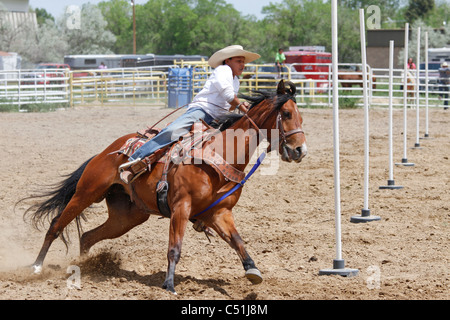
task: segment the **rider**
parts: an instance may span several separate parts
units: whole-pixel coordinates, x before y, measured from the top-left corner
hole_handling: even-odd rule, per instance
[[[239,89],[239,77],[242,73],[246,64],[260,58],[259,54],[244,50],[242,46],[238,45],[233,45],[224,48],[214,53],[208,61],[208,64],[215,69],[205,84],[203,88],[197,95],[190,104],[186,112],[166,127],[158,134],[146,143],[131,155],[128,162],[123,164],[119,168],[119,172],[125,171],[159,149],[164,147],[177,140],[189,131],[193,124],[201,119],[210,124],[213,120],[222,118],[227,115],[237,107],[245,113],[249,105],[248,102],[241,103],[237,96]],[[127,183],[131,182],[130,175],[121,175],[121,178]]]

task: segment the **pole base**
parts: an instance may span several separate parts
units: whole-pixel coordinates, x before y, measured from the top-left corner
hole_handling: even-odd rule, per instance
[[[405,158],[402,158],[402,162],[400,163],[395,163],[395,165],[411,166],[413,166],[416,164],[408,162],[409,161]]]
[[[357,276],[360,270],[356,269],[345,268],[345,261],[342,259],[334,259],[333,262],[333,268],[331,269],[322,269],[319,271],[319,275],[338,275],[346,277],[350,277]]]
[[[370,209],[362,209],[362,213],[361,216],[352,216],[350,220],[350,222],[355,223],[364,223],[373,221],[377,221],[381,220],[381,217],[377,216],[371,216],[370,213]]]
[[[415,143],[414,147],[410,148],[413,149],[422,149],[422,147],[420,147],[420,143]]]
[[[425,133],[424,136],[419,138],[420,139],[431,139],[428,133]]]
[[[401,189],[404,187],[402,186],[396,186],[394,180],[388,180],[388,185],[386,186],[380,186],[379,189]]]

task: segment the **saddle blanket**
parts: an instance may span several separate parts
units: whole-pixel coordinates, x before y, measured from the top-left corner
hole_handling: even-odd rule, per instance
[[[119,152],[122,153],[128,157],[129,157],[138,149],[148,141],[148,139],[146,138],[135,137],[128,139],[122,147],[121,147]]]

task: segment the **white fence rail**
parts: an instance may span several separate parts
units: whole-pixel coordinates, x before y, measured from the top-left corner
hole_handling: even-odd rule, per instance
[[[76,71],[60,69],[0,71],[0,105],[16,105],[20,111],[26,104],[54,103],[69,105],[97,102],[151,103],[167,104],[167,71],[170,66]],[[274,90],[281,77],[295,83],[297,87],[297,104],[303,107],[330,107],[332,102],[332,78],[331,65],[327,64],[316,65],[322,71],[310,71],[298,72],[293,68],[301,64],[294,64],[285,69],[281,74],[269,72],[263,67],[272,65],[248,65],[241,80],[241,88],[244,92],[252,90]],[[404,74],[402,69],[395,69],[393,76],[393,107],[400,107],[404,106],[403,93],[407,89],[409,105],[415,106],[417,93],[422,106],[427,102],[429,107],[438,107],[449,101],[448,86],[440,84],[436,73],[428,73],[428,87],[425,82],[426,76],[424,71],[420,71],[418,85],[416,70],[411,70],[406,87],[404,83]],[[343,99],[339,105],[354,107],[363,106],[363,83],[360,64],[339,64],[339,99]],[[368,94],[370,106],[388,107],[389,84],[388,69],[377,69],[368,67]],[[194,66],[193,71],[193,96],[200,90],[211,71],[207,66]]]
[[[0,71],[0,105],[10,104],[17,105],[20,109],[22,105],[45,103],[58,103],[60,104],[69,102],[69,85],[70,73],[64,69],[43,69],[41,70],[24,70]]]

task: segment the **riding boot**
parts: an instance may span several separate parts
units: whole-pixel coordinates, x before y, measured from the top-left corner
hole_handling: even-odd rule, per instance
[[[147,164],[139,159],[124,164],[119,167],[120,176],[121,180],[127,184],[130,184],[142,174],[147,171]]]

